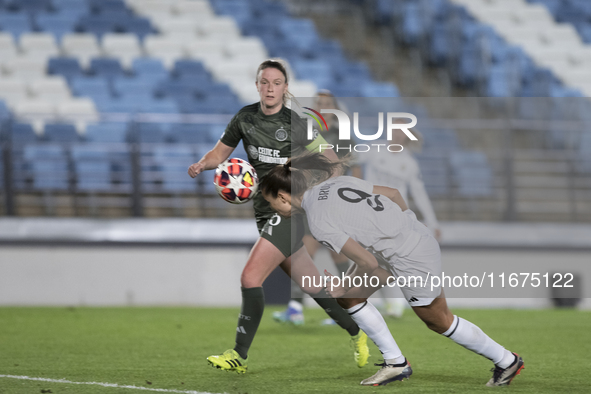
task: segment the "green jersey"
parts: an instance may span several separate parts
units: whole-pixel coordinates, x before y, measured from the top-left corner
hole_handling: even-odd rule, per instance
[[[259,178],[261,178],[277,165],[286,163],[291,156],[303,153],[305,149],[314,150],[322,143],[326,143],[321,136],[312,141],[307,139],[307,126],[306,121],[302,119],[295,113],[285,106],[277,113],[272,115],[265,115],[260,109],[260,102],[242,108],[231,120],[220,140],[225,145],[234,148],[242,141],[250,163],[255,169]],[[254,198],[255,215],[257,220],[268,219],[275,213],[259,191]]]

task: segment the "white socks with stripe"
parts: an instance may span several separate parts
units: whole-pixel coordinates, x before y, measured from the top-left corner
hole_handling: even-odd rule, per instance
[[[502,368],[507,368],[514,362],[515,356],[509,351],[493,340],[478,327],[472,323],[464,319],[454,316],[452,324],[448,330],[441,334],[451,339],[458,344],[468,349],[493,361],[494,364]]]
[[[381,314],[370,302],[366,301],[351,308],[347,309],[347,311],[351,317],[376,345],[382,354],[384,359],[387,364],[399,364],[405,362],[405,358],[402,354]]]

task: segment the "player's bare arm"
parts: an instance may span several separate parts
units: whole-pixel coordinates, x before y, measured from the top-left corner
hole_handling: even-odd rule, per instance
[[[199,162],[192,164],[188,169],[188,174],[193,178],[194,178],[203,171],[208,170],[214,169],[228,158],[235,148],[226,145],[220,141],[218,141],[214,148],[208,152],[203,156]]]
[[[374,194],[378,194],[383,195],[390,199],[400,207],[402,211],[407,211],[408,207],[401,194],[397,189],[387,187],[383,186],[374,186],[373,191]]]

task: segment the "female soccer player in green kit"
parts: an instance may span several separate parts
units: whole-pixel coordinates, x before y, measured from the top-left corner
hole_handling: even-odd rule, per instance
[[[220,354],[206,358],[212,366],[241,373],[246,372],[248,352],[262,318],[264,306],[263,282],[278,265],[344,329],[350,334],[356,362],[359,367],[366,365],[369,355],[367,337],[348,314],[338,304],[334,299],[322,297],[323,289],[302,286],[302,275],[320,276],[302,242],[303,226],[293,226],[302,230],[295,235],[295,245],[292,250],[292,220],[302,222],[302,217],[284,218],[276,214],[259,192],[254,198],[255,216],[260,237],[252,249],[241,276],[242,305],[238,320],[235,347]],[[189,175],[194,178],[204,170],[212,170],[228,158],[238,144],[242,140],[250,162],[256,170],[259,177],[263,176],[278,164],[284,164],[294,154],[316,150],[321,143],[326,143],[321,136],[310,142],[307,137],[306,123],[284,105],[288,96],[288,79],[286,69],[280,61],[267,60],[257,68],[256,86],[260,97],[259,102],[244,107],[233,117],[218,143],[196,163],[191,165],[188,170]],[[330,160],[338,160],[331,149],[324,153]]]

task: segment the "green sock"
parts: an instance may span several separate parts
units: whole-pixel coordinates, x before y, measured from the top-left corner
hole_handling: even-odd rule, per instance
[[[313,298],[338,325],[342,328],[348,331],[351,336],[357,335],[359,332],[359,328],[358,326],[349,315],[337,302],[334,298]]]
[[[264,309],[264,294],[262,286],[253,288],[241,288],[242,292],[242,305],[237,326],[236,343],[234,350],[244,359],[247,359],[248,351],[254,338],[262,317]]]

